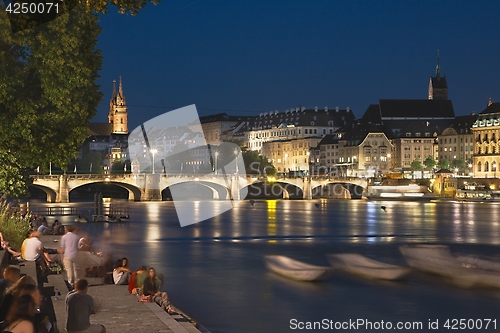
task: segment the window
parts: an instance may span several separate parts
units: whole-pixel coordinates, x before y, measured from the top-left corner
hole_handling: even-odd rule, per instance
[[[489,162],[486,161],[485,164],[485,170],[483,171],[488,172],[489,170]]]
[[[366,162],[370,162],[371,161],[371,157],[370,156],[366,156],[365,159]]]
[[[477,168],[479,173],[480,172],[482,171],[482,167],[481,162],[478,162]]]
[[[411,137],[411,133],[410,132],[406,132],[406,137]]]

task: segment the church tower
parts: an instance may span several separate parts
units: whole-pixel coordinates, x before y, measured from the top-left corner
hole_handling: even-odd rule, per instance
[[[126,103],[123,92],[122,82],[122,78],[120,76],[119,89],[117,94],[116,87],[116,80],[113,81],[113,93],[112,97],[110,101],[110,108],[108,118],[108,122],[113,125],[113,134],[128,134],[128,117]]]
[[[428,100],[448,100],[448,89],[446,80],[446,76],[442,77],[440,75],[440,66],[439,49],[438,51],[438,55],[436,69],[436,77],[432,77],[431,75],[428,88]]]

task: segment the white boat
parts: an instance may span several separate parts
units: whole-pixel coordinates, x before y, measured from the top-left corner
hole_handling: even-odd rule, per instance
[[[349,273],[375,279],[392,280],[400,279],[409,274],[411,268],[386,263],[374,260],[359,254],[351,253],[344,253],[340,254],[330,254],[327,256],[330,263],[334,268],[338,268]]]
[[[288,257],[280,255],[266,255],[264,258],[265,264],[268,269],[278,274],[295,280],[304,281],[312,281],[320,279],[327,275],[331,269],[330,267],[313,265],[298,261]]]
[[[413,245],[411,246],[401,246],[400,250],[410,266],[428,272],[448,278],[452,283],[461,287],[465,287],[482,286],[500,288],[500,263],[498,263],[469,256],[465,256],[459,257],[453,256],[448,246],[440,245]]]

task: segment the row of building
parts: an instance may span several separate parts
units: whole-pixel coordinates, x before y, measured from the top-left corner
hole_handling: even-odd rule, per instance
[[[331,174],[342,176],[377,177],[392,174],[415,173],[415,161],[422,163],[430,157],[439,162],[445,160],[457,167],[456,172],[481,178],[496,177],[497,165],[500,160],[500,104],[489,100],[486,108],[479,114],[472,113],[466,116],[455,116],[452,101],[448,99],[448,89],[446,77],[440,75],[439,57],[435,76],[430,77],[428,88],[428,99],[415,100],[381,99],[377,104],[369,105],[362,117],[358,120],[348,106],[344,109],[324,107],[307,108],[303,107],[291,108],[281,112],[277,111],[263,112],[255,116],[233,116],[223,113],[199,117],[203,133],[193,133],[191,128],[163,129],[162,140],[153,142],[149,149],[171,151],[180,143],[185,144],[204,137],[206,143],[216,147],[225,141],[236,142],[249,150],[257,151],[282,173],[300,172],[318,175]],[[104,152],[103,163],[109,167],[116,159],[149,159],[150,152],[145,150],[142,156],[126,156],[127,111],[121,79],[118,91],[113,86],[113,95],[110,103],[109,122],[105,124],[91,124],[91,134],[87,142],[91,150]],[[186,164],[193,165],[194,171],[200,166],[214,164],[209,153],[199,153],[193,148]],[[430,171],[422,171],[421,176],[430,175]]]

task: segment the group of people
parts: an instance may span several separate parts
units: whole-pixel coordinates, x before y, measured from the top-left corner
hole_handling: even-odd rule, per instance
[[[43,297],[39,291],[35,281],[28,276],[21,277],[19,268],[12,266],[7,266],[3,272],[3,277],[0,281],[0,317],[2,333],[45,333],[57,331],[56,319],[51,302],[50,297]],[[65,300],[67,315],[65,327],[68,333],[106,333],[105,326],[98,324],[92,324],[90,321],[90,315],[96,313],[93,297],[87,294],[88,288],[88,282],[84,279],[80,279],[75,282],[75,286],[74,290],[68,293]]]
[[[35,215],[33,218],[32,223],[33,230],[39,231],[42,235],[64,235],[65,233],[65,226],[61,224],[60,220],[55,220],[51,227],[48,226],[48,223],[45,217]]]
[[[163,275],[157,275],[154,268],[147,269],[146,266],[140,266],[136,271],[132,272],[128,266],[128,258],[122,258],[117,261],[113,270],[113,280],[116,285],[128,285],[129,292],[138,296],[140,302],[154,302],[170,314],[176,311],[171,307],[169,298],[167,292],[161,290],[163,283]]]
[[[30,276],[21,276],[19,268],[12,266],[7,266],[3,272],[3,277],[0,281],[0,319],[4,333],[49,333],[53,327],[56,327],[56,321],[50,297],[45,297],[40,293],[36,283]]]

